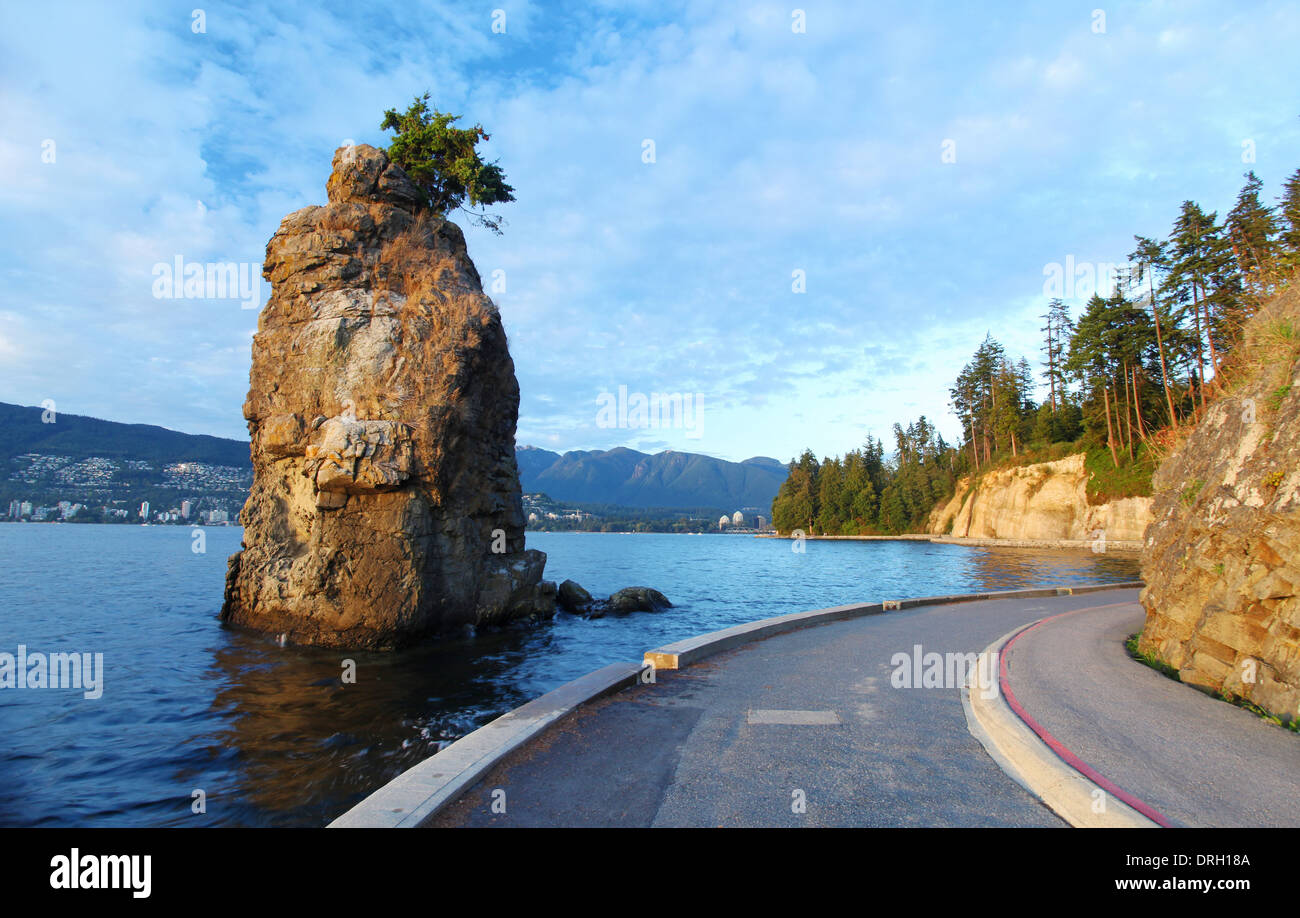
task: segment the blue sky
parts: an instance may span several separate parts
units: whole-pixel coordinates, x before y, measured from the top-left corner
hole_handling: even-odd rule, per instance
[[[189,3],[4,6],[0,23],[0,400],[33,405],[52,398],[60,411],[240,438],[255,313],[233,299],[155,299],[153,266],[174,261],[262,263],[266,241],[289,211],[323,202],[332,152],[346,140],[384,145],[381,112],[429,89],[436,105],[482,123],[518,200],[497,210],[509,221],[501,238],[466,225],[471,255],[485,279],[504,271],[500,304],[522,390],[518,441],[552,449],[673,448],[732,458],[840,453],[924,412],[955,438],[946,389],[986,332],[1036,360],[1048,264],[1122,262],[1136,233],[1164,237],[1184,198],[1225,213],[1252,167],[1272,198],[1300,161],[1300,19],[1293,2],[1111,3],[1042,3],[558,4],[526,3],[205,5],[199,32]],[[696,430],[611,428],[597,424],[599,397],[622,386],[632,393],[699,393],[702,409]],[[801,270],[807,292],[791,290]]]

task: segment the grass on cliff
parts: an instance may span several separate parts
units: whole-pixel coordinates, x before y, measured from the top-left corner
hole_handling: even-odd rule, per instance
[[[1104,446],[1086,449],[1085,468],[1088,474],[1087,492],[1089,503],[1095,505],[1130,497],[1143,497],[1152,495],[1152,477],[1158,465],[1157,459],[1145,442],[1135,445],[1133,460],[1122,455],[1118,468],[1114,463],[1109,450]]]
[[[1133,460],[1121,453],[1119,467],[1115,466],[1109,450],[1104,444],[1098,445],[1083,438],[1072,442],[1057,442],[1049,444],[1033,444],[1014,457],[1008,454],[995,454],[992,464],[984,467],[972,479],[976,488],[985,475],[1013,468],[1055,461],[1080,453],[1085,455],[1085,470],[1088,475],[1087,486],[1087,498],[1090,505],[1098,505],[1123,498],[1151,496],[1152,492],[1151,480],[1159,460],[1146,443],[1136,444]]]
[[[1271,713],[1243,697],[1220,691],[1213,694],[1220,700],[1234,705],[1250,712],[1262,719],[1291,732],[1300,734],[1300,718],[1288,718]],[[1174,681],[1182,682],[1179,671],[1152,653],[1140,651],[1139,646],[1142,631],[1129,636],[1125,643],[1126,649],[1131,658],[1146,665]]]

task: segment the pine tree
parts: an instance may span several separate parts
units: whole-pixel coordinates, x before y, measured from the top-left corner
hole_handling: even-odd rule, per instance
[[[1283,184],[1283,193],[1279,199],[1279,205],[1277,213],[1279,228],[1278,240],[1281,258],[1285,267],[1300,267],[1300,169],[1297,169]]]
[[[1274,287],[1278,225],[1271,208],[1262,204],[1259,197],[1263,184],[1252,170],[1245,174],[1246,182],[1226,220],[1227,237],[1237,265],[1246,287],[1260,299],[1266,296]]]
[[[1065,347],[1073,330],[1073,324],[1069,316],[1068,308],[1060,298],[1054,298],[1049,302],[1048,311],[1042,317],[1046,323],[1040,330],[1045,334],[1045,343],[1042,350],[1046,357],[1046,367],[1043,374],[1049,385],[1051,410],[1054,414],[1058,409],[1058,395],[1063,395],[1066,382],[1066,375],[1063,368]]]
[[[1168,363],[1166,354],[1159,301],[1156,296],[1155,277],[1157,269],[1164,269],[1167,264],[1163,245],[1149,238],[1135,235],[1136,249],[1129,256],[1130,261],[1135,265],[1134,276],[1135,283],[1140,285],[1144,275],[1147,280],[1149,304],[1152,311],[1161,371],[1161,379],[1170,422],[1176,428],[1178,425],[1169,378]]]
[[[1180,308],[1175,316],[1183,316],[1190,308],[1195,336],[1201,408],[1206,404],[1204,385],[1206,374],[1205,346],[1208,341],[1211,362],[1217,374],[1218,362],[1214,334],[1214,322],[1211,313],[1211,281],[1216,276],[1221,249],[1217,213],[1205,214],[1197,204],[1189,200],[1184,202],[1168,241],[1169,267],[1160,291]]]

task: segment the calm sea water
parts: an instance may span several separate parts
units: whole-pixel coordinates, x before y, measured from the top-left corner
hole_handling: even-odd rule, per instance
[[[0,688],[0,825],[79,826],[322,825],[447,742],[530,699],[611,661],[639,660],[643,651],[670,641],[769,616],[850,602],[1049,585],[1121,581],[1138,575],[1135,561],[1117,556],[895,542],[807,542],[805,554],[792,553],[790,542],[735,536],[533,533],[527,543],[548,553],[548,578],[576,580],[598,596],[632,584],[660,588],[677,606],[670,610],[589,621],[561,614],[550,624],[485,633],[395,655],[281,648],[266,637],[222,627],[217,621],[227,556],[239,547],[240,528],[207,528],[205,554],[194,553],[189,528],[50,524],[0,524],[0,651],[81,652],[104,654],[103,697],[87,700],[77,690]],[[341,684],[341,660],[356,660],[358,683]],[[206,813],[191,812],[196,789],[206,796]]]

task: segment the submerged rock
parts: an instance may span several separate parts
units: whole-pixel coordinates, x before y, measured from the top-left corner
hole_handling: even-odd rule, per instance
[[[272,296],[259,318],[244,414],[249,423],[254,481],[243,515],[244,549],[230,560],[222,620],[285,635],[290,642],[376,648],[399,646],[438,632],[554,614],[556,585],[542,580],[545,554],[524,549],[524,522],[514,448],[519,391],[499,312],[485,293],[459,227],[420,207],[420,191],[382,151],[363,145],[336,151],[326,205],[306,207],[287,216],[267,246],[264,276],[272,283]]]

